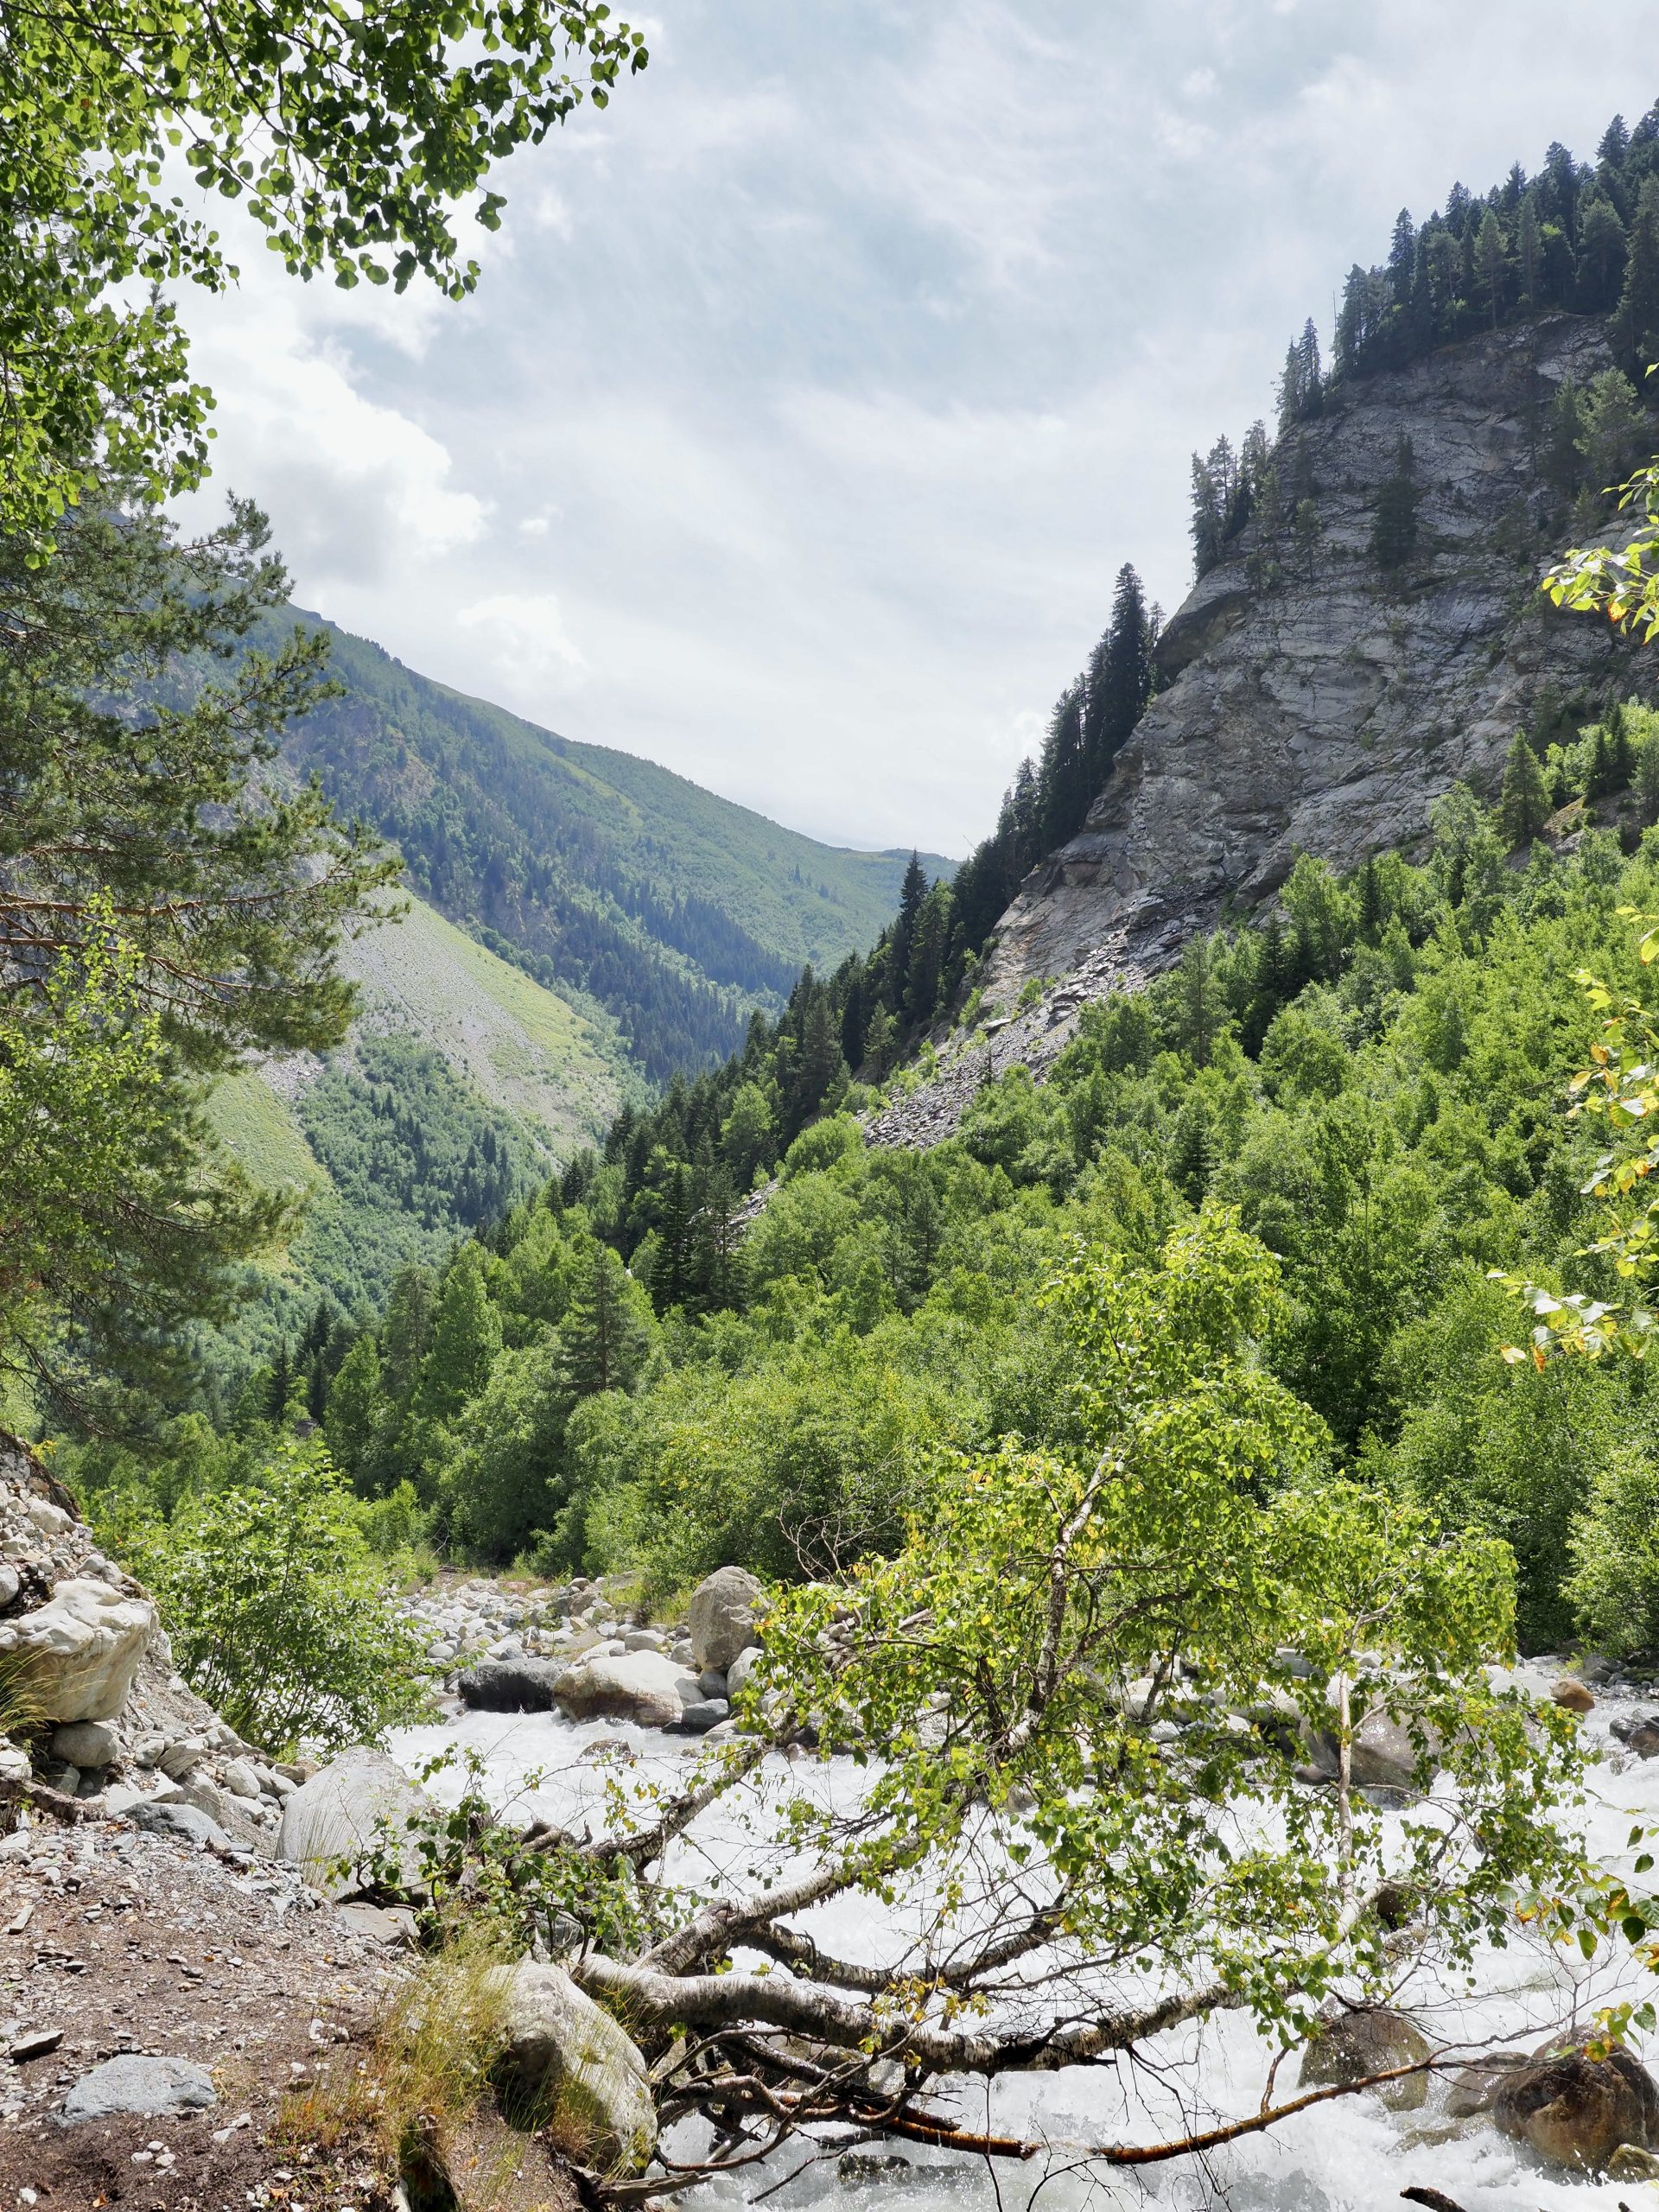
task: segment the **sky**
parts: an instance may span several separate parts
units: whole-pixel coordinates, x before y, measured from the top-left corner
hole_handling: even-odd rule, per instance
[[[252,234],[219,219],[244,273],[232,293],[186,302],[196,368],[217,391],[215,483],[258,499],[290,564],[297,599],[427,673],[569,735],[643,754],[814,836],[963,855],[991,825],[1001,791],[1106,621],[1115,575],[1129,560],[1168,610],[1187,590],[1190,452],[1267,415],[1287,342],[1311,312],[1328,340],[1335,293],[1351,263],[1382,260],[1397,209],[1427,213],[1458,177],[1481,191],[1558,139],[1587,159],[1613,111],[1635,120],[1659,92],[1640,10],[1581,11],[1540,0],[675,0],[648,15],[649,70],[499,172],[505,228],[475,238],[484,275],[470,300],[294,282]]]

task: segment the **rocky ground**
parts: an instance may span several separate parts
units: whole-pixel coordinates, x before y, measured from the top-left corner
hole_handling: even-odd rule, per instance
[[[244,2212],[247,2206],[389,2208],[365,2149],[351,2145],[329,2158],[284,2134],[284,2099],[326,2064],[340,2065],[369,2031],[389,1981],[405,1959],[394,1929],[361,1924],[321,1901],[296,1868],[175,1837],[148,1834],[107,1815],[71,1823],[39,1820],[0,1838],[0,2206],[165,2208],[165,2212]],[[173,2109],[104,2113],[103,2105],[133,2096]]]

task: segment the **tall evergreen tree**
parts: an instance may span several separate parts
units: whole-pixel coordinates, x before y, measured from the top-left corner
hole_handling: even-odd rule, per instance
[[[431,1344],[423,1363],[416,1397],[416,1410],[424,1420],[448,1420],[483,1389],[502,1344],[501,1318],[487,1293],[485,1255],[478,1243],[470,1241],[461,1248],[445,1278],[434,1319]]]
[[[1524,313],[1534,313],[1540,302],[1543,246],[1536,192],[1529,190],[1521,201],[1516,228],[1516,249],[1519,289],[1519,303]]]
[[[1611,333],[1615,353],[1630,372],[1640,378],[1659,354],[1659,174],[1649,174],[1641,183],[1630,228],[1624,279]]]
[[[1052,711],[1044,747],[1040,773],[1044,810],[1043,833],[1046,846],[1052,848],[1067,840],[1079,826],[1092,796],[1084,745],[1084,683],[1079,679],[1068,685]]]
[[[1476,238],[1475,264],[1482,300],[1489,313],[1491,327],[1496,329],[1504,309],[1507,271],[1507,248],[1503,228],[1494,210],[1489,206],[1484,213]]]
[[[630,1389],[635,1381],[648,1344],[648,1334],[621,1260],[605,1243],[594,1243],[559,1331],[565,1374],[574,1395],[586,1398],[608,1390]]]
[[[1414,457],[1411,440],[1402,434],[1397,444],[1394,469],[1379,490],[1370,539],[1370,557],[1385,570],[1393,571],[1403,565],[1415,548],[1418,532],[1417,513],[1421,493],[1415,480]]]
[[[1590,314],[1612,311],[1621,296],[1627,249],[1625,226],[1615,207],[1599,189],[1593,187],[1582,202],[1578,255],[1578,307]]]
[[[1500,830],[1510,850],[1530,844],[1541,833],[1551,810],[1548,784],[1541,761],[1523,732],[1516,732],[1507,756],[1497,812]]]

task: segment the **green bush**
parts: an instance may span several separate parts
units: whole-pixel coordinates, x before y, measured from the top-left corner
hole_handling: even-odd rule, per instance
[[[1607,1465],[1592,1477],[1586,1509],[1573,1525],[1569,1548],[1573,1568],[1564,1589],[1583,1634],[1599,1649],[1616,1657],[1649,1656],[1659,1650],[1659,1464],[1639,1450],[1623,1446],[1613,1452]]]
[[[289,1446],[262,1467],[254,1484],[202,1494],[182,1501],[170,1522],[156,1518],[130,1532],[127,1557],[159,1600],[180,1671],[245,1738],[276,1754],[303,1740],[327,1749],[381,1740],[391,1727],[414,1718],[422,1707],[424,1669],[421,1643],[400,1617],[384,1565],[370,1548],[359,1507],[325,1452]]]

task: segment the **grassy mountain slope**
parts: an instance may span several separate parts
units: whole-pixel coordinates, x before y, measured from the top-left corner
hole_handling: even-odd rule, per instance
[[[907,854],[846,851],[798,836],[647,760],[563,738],[413,672],[377,646],[296,610],[297,618],[330,632],[334,671],[346,690],[292,731],[284,752],[292,766],[316,772],[342,811],[361,815],[402,848],[412,886],[442,912],[555,990],[583,992],[612,1015],[635,1063],[653,1080],[734,1049],[756,1002],[776,1011],[805,963],[828,966],[873,941],[893,914]],[[952,863],[925,855],[936,873]]]
[[[262,1269],[250,1335],[260,1343],[294,1329],[323,1292],[346,1309],[383,1301],[392,1275],[405,1261],[440,1261],[452,1243],[601,1131],[639,1083],[606,1016],[550,992],[416,899],[405,917],[368,932],[349,948],[345,963],[361,985],[361,1011],[347,1046],[325,1063],[308,1058],[270,1063],[220,1084],[209,1109],[218,1135],[247,1173],[264,1186],[305,1193],[308,1211],[297,1236]]]

